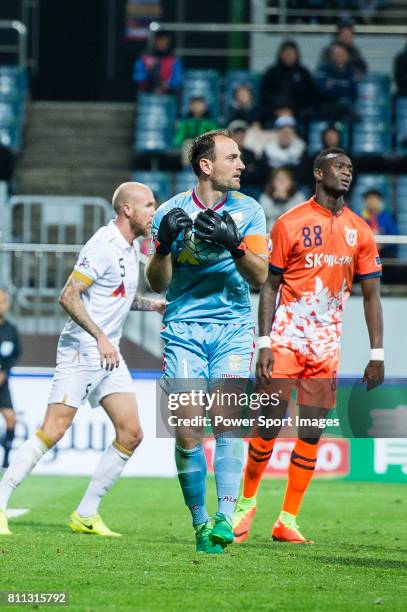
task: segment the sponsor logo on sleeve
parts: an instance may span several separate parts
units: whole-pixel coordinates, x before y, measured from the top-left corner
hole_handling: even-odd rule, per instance
[[[79,260],[78,267],[81,267],[85,269],[89,269],[90,268],[90,264],[89,260],[85,257],[80,261]]]

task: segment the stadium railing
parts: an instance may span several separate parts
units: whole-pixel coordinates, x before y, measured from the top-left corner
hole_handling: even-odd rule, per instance
[[[0,242],[0,286],[7,288],[11,297],[11,316],[18,324],[20,330],[24,333],[59,334],[66,320],[67,316],[59,304],[58,299],[60,292],[72,270],[78,255],[83,245],[55,244],[28,244]],[[130,328],[127,336],[145,346],[149,346],[151,335],[151,313],[138,312],[132,314]],[[140,254],[141,264],[140,277],[142,286],[144,277],[144,266],[147,260],[146,255]],[[154,354],[159,354],[157,347],[150,350]]]

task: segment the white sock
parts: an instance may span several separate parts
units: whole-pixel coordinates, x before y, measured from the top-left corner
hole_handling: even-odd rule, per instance
[[[96,469],[85,493],[76,511],[81,517],[88,517],[96,515],[101,499],[109,490],[120,476],[130,456],[120,451],[114,446],[110,445],[104,452]]]
[[[15,453],[12,461],[6,471],[0,483],[0,509],[6,510],[9,498],[14,489],[29,475],[43,455],[49,450],[48,446],[39,438],[37,434],[34,434],[25,442],[21,446]]]

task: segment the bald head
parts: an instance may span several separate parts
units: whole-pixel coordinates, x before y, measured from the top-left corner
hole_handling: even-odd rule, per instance
[[[113,194],[112,205],[115,212],[118,216],[123,213],[123,208],[126,204],[133,209],[135,207],[147,201],[154,201],[154,196],[150,188],[142,183],[136,182],[125,182],[120,185]]]
[[[134,239],[140,236],[148,236],[151,230],[152,220],[155,210],[155,200],[153,192],[147,185],[137,182],[127,182],[120,185],[113,194],[112,203],[113,208],[117,216],[115,222],[124,235],[130,242]]]

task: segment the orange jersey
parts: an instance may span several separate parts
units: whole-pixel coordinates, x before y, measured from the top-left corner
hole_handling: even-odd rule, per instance
[[[332,357],[338,354],[342,326],[341,313],[350,292],[355,274],[363,279],[381,276],[381,264],[373,234],[367,223],[346,206],[334,215],[312,198],[280,216],[272,227],[269,261],[269,269],[282,277],[271,334],[272,341],[309,356],[313,360]]]

